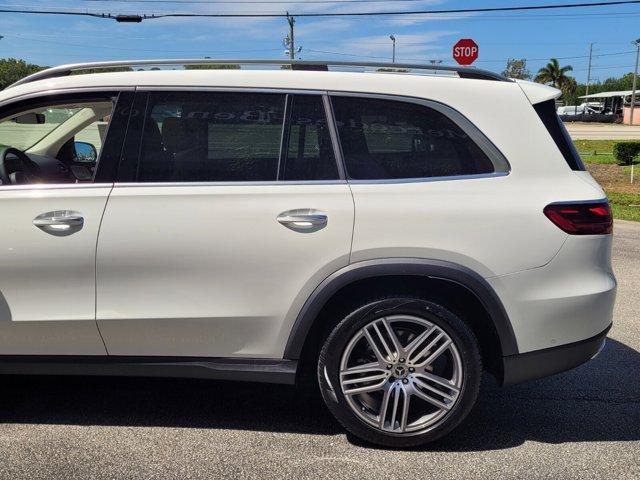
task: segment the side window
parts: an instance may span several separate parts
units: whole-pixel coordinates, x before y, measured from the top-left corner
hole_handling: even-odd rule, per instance
[[[471,138],[455,123],[441,112],[422,105],[390,100],[335,96],[331,98],[348,176],[353,179],[402,179],[492,173],[495,169],[493,163]]]
[[[330,135],[327,124],[322,97],[315,95],[290,95],[290,101],[292,102],[288,136],[288,147],[286,151],[283,180],[333,180],[338,178],[337,166]]]
[[[88,183],[94,181],[98,161],[102,162],[103,150],[109,125],[118,99],[118,93],[73,96],[69,95],[58,95],[44,96],[36,102],[32,100],[9,106],[7,110],[0,112],[0,142],[1,152],[0,184],[5,185],[35,183],[53,184],[62,183]],[[117,134],[112,142],[118,143]]]
[[[570,168],[577,171],[583,171],[586,169],[563,123],[556,112],[554,99],[534,105],[534,108],[555,143],[565,159]]]
[[[283,123],[285,96],[280,94],[208,92],[167,92],[150,94],[146,114],[137,178],[138,182],[257,181],[273,181],[277,179]]]

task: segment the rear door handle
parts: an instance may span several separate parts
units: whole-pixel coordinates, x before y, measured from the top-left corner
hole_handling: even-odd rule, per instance
[[[284,226],[294,231],[303,232],[314,232],[326,227],[328,220],[328,216],[323,212],[313,209],[305,208],[307,209],[298,209],[286,211],[282,213],[277,217],[277,221]]]
[[[37,216],[33,221],[33,224],[45,232],[57,236],[64,236],[69,235],[78,231],[84,226],[84,218],[80,213],[68,210],[57,211],[47,212]]]

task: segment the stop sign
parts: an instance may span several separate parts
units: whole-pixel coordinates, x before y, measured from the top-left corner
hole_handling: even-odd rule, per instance
[[[479,48],[475,41],[471,39],[460,39],[453,47],[453,58],[461,65],[470,65],[478,58]]]

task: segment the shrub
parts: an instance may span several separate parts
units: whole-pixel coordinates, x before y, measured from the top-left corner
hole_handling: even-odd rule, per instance
[[[636,156],[640,153],[640,141],[622,141],[614,143],[613,148],[613,154],[619,165],[631,165]]]

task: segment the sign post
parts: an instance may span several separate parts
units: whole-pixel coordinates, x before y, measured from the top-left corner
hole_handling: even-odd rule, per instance
[[[461,39],[453,46],[453,50],[452,54],[454,59],[458,64],[466,66],[471,65],[478,57],[479,52],[479,48],[476,42],[472,39]]]

